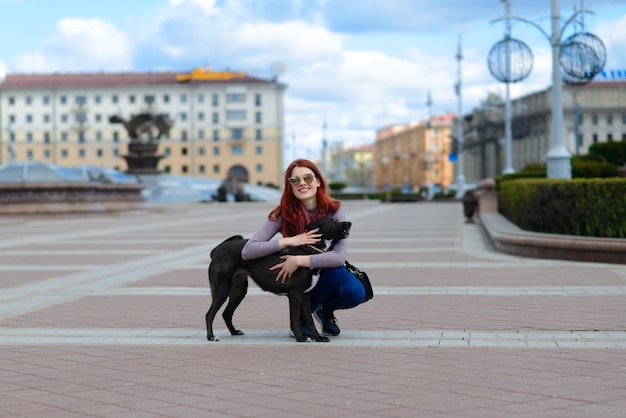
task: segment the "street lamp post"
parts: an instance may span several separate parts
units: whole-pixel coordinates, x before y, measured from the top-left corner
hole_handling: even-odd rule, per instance
[[[458,50],[455,57],[458,62],[457,70],[458,72],[458,80],[455,88],[458,99],[457,131],[458,157],[457,159],[458,163],[457,190],[456,197],[459,198],[463,197],[465,192],[465,186],[463,146],[464,139],[463,136],[463,121],[462,98],[461,66],[462,56],[461,41],[459,36]]]

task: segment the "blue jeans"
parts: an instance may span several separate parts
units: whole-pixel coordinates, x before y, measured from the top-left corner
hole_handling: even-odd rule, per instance
[[[362,303],[365,297],[365,292],[362,283],[342,265],[334,268],[325,268],[320,270],[320,277],[317,284],[310,294],[310,304],[313,312],[322,304],[325,311],[331,313],[339,309],[347,309],[352,308]]]

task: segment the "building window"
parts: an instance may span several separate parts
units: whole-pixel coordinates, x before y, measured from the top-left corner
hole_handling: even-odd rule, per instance
[[[598,136],[597,134],[593,134],[592,139],[594,144],[598,143]]]
[[[96,95],[94,98],[94,103],[97,104],[101,104],[101,97],[100,95]]]
[[[77,123],[81,125],[85,123],[87,119],[87,117],[86,113],[78,113],[76,114],[75,115],[75,120]]]
[[[186,103],[187,101],[187,95],[185,94],[181,94],[180,97],[180,102],[182,103]]]
[[[33,120],[33,116],[31,114],[27,114],[26,117],[26,123],[31,124]]]
[[[215,108],[216,105],[217,107],[219,102],[219,98],[218,94],[213,94],[212,97],[212,104]]]
[[[46,149],[45,151],[44,149],[44,156],[47,160],[48,159],[51,157],[51,153],[50,150]]]
[[[198,121],[204,121],[204,112],[199,112],[197,116]]]
[[[255,149],[256,154],[258,155],[262,155],[262,148],[261,146],[257,146]]]
[[[62,158],[66,158],[68,157],[68,153],[67,149],[62,149],[61,152],[61,156]]]
[[[100,123],[102,120],[102,115],[100,114],[96,114],[95,117],[95,122]]]
[[[97,141],[101,141],[102,139],[102,133],[101,131],[97,131],[96,134],[96,139]]]
[[[258,140],[262,140],[262,130],[260,129],[256,129],[255,132],[255,139]]]
[[[136,99],[135,95],[130,95],[129,98],[129,103],[134,104],[136,100]]]
[[[228,110],[227,113],[227,120],[245,120],[246,118],[246,111],[244,110]]]
[[[46,123],[50,123],[50,114],[44,114],[43,117],[43,122]]]
[[[113,95],[112,98],[112,102],[113,104],[117,104],[119,102],[119,98],[118,95]]]
[[[613,116],[614,115],[611,114],[607,115],[606,120],[607,124],[610,125],[613,123]]]
[[[8,104],[11,105],[15,105],[15,97],[13,96],[9,96],[8,99]]]
[[[212,120],[213,124],[218,124],[219,122],[219,114],[217,112],[213,112],[212,116]]]
[[[198,140],[199,139],[201,140],[204,139],[205,135],[205,131],[203,129],[199,129],[197,133]]]
[[[182,130],[181,133],[181,141],[187,141],[188,137],[187,132],[186,130]]]
[[[198,94],[197,97],[197,102],[200,103],[204,103],[204,95],[202,94]]]
[[[238,140],[239,140],[243,139],[243,129],[239,128],[235,128],[231,129],[231,139]]]
[[[256,165],[256,172],[258,173],[262,173],[263,171],[263,165],[259,163],[259,164]]]
[[[120,153],[119,154],[119,149],[115,148],[113,150],[113,155],[116,157],[118,157]]]
[[[75,99],[75,104],[82,107],[83,106],[85,105],[87,100],[86,96],[76,96]]]
[[[68,116],[66,114],[62,114],[60,119],[62,123],[67,123],[68,119]]]
[[[26,134],[26,138],[27,142],[33,142],[33,136],[32,132],[27,132]]]
[[[85,156],[86,154],[84,149],[79,149],[79,157],[81,158],[85,158]]]
[[[245,93],[228,93],[226,99],[227,103],[244,103],[246,98],[246,97]]]
[[[243,155],[243,147],[241,146],[232,146],[231,149],[231,154],[234,155]]]
[[[9,115],[8,119],[9,121],[9,123],[15,123],[15,115]]]
[[[61,135],[61,139],[64,143],[65,142],[68,140],[68,136],[67,132],[62,132]]]
[[[213,141],[215,141],[215,142],[219,141],[219,130],[215,129],[212,133]]]
[[[48,144],[49,142],[50,144],[50,133],[48,132],[44,132],[44,143]]]
[[[167,156],[171,155],[171,149],[169,147],[165,147],[167,148],[164,148],[164,155]]]
[[[59,101],[60,99],[60,104],[63,105],[67,104],[67,97],[63,95],[64,96],[60,96]]]
[[[182,173],[188,173],[188,167],[187,165],[183,165],[181,168]]]
[[[33,151],[29,149],[28,151],[27,149],[27,158],[28,160],[32,160],[34,156],[34,152]]]
[[[152,106],[154,104],[155,100],[155,96],[153,95],[145,95],[144,98],[144,103],[148,105],[148,106]]]
[[[167,164],[164,168],[164,172],[169,173],[171,172],[171,167],[168,165]]]
[[[188,149],[186,147],[182,147],[181,150],[181,155],[185,156],[188,155]]]
[[[220,155],[220,148],[218,147],[213,147],[213,155],[216,156]]]
[[[625,125],[626,125],[626,114],[622,114],[621,118],[622,120],[622,124]]]
[[[165,103],[169,103],[170,101],[170,96],[166,94],[163,97],[163,102]]]
[[[592,123],[593,125],[597,125],[598,123],[598,116],[597,114],[593,114],[592,117]]]
[[[198,155],[202,156],[205,155],[205,148],[203,147],[199,147],[198,150]]]
[[[256,95],[255,93],[255,106],[261,106],[261,94],[257,93]]]
[[[186,112],[181,112],[180,115],[180,119],[181,121],[185,121],[187,120],[187,116]]]
[[[120,132],[117,131],[113,132],[113,142],[119,142],[119,133]]]
[[[261,112],[255,112],[255,123],[260,124],[262,121]]]
[[[607,140],[608,142],[612,142],[613,140],[613,135],[609,133],[608,135],[607,133]]]
[[[81,143],[85,143],[86,141],[86,137],[85,132],[82,131],[78,133],[78,142]]]
[[[103,156],[103,152],[102,148],[98,148],[96,151],[96,153],[98,157],[102,157]]]
[[[46,96],[43,97],[43,104],[45,105],[49,105],[50,103],[50,97],[46,95]]]
[[[199,173],[204,174],[205,172],[205,166],[203,165],[199,165],[198,168]]]
[[[213,165],[213,173],[215,174],[219,174],[220,172],[220,166],[218,164],[214,164],[216,165]]]

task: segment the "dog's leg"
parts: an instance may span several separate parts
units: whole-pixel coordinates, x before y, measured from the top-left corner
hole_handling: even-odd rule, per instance
[[[233,276],[228,303],[222,314],[222,316],[232,336],[233,335],[244,335],[244,332],[235,328],[232,322],[233,315],[236,309],[245,297],[247,293],[248,284],[247,273],[243,272],[238,272]]]
[[[290,313],[290,327],[295,338],[299,342],[303,342],[310,341],[310,338],[302,335],[299,325],[299,316],[301,307],[302,299],[302,293],[293,291],[288,294]]]
[[[306,292],[302,297],[301,306],[301,313],[302,317],[310,332],[313,334],[315,341],[320,342],[329,342],[330,338],[320,335],[317,329],[313,320],[311,311],[310,302],[310,293]]]
[[[209,279],[212,299],[212,303],[205,316],[207,331],[207,339],[210,341],[216,341],[220,339],[214,336],[212,324],[217,313],[228,297],[230,291],[231,281],[229,276],[227,280],[220,276],[229,274],[229,272],[218,271],[218,268],[211,263],[208,270]]]

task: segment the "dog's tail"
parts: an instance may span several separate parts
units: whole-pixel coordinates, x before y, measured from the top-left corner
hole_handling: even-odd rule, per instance
[[[217,246],[211,251],[210,255],[213,259],[213,254],[216,249],[225,243],[230,241],[235,240],[243,239],[243,236],[239,235],[234,235],[225,240]]]

